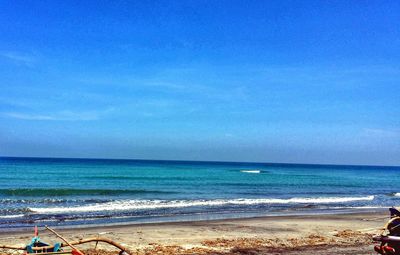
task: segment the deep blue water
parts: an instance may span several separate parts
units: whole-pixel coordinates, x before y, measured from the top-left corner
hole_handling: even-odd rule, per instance
[[[400,167],[354,166],[245,163],[166,161],[78,159],[11,158],[2,157],[0,161],[0,228],[23,227],[39,225],[99,224],[168,221],[174,220],[222,218],[263,215],[275,215],[295,213],[322,213],[355,210],[373,210],[398,205],[400,201]]]

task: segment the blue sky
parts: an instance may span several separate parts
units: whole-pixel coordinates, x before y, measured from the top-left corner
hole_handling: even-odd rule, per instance
[[[0,156],[86,157],[277,162],[400,165],[400,1],[203,1],[0,1]]]

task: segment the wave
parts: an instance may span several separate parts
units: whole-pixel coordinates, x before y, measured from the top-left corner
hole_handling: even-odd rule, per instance
[[[255,173],[253,174],[257,173],[257,174],[262,172],[259,170],[242,170],[239,172],[246,173]]]
[[[394,192],[390,194],[390,196],[399,197],[400,197],[400,192]]]
[[[10,218],[18,218],[26,216],[23,214],[18,214],[16,215],[0,215],[0,218],[7,218],[5,219]]]
[[[374,199],[374,196],[366,196],[364,197],[327,197],[305,198],[275,199],[277,198],[253,199],[237,199],[227,200],[223,199],[207,200],[122,200],[105,203],[74,207],[64,207],[28,208],[33,213],[45,214],[52,213],[62,213],[85,212],[108,211],[121,211],[134,210],[153,209],[176,208],[204,206],[244,205],[276,204],[289,204],[293,203],[302,204],[320,204],[343,203],[357,201],[370,201]]]
[[[14,205],[18,206],[19,205],[23,205],[36,204],[34,205],[43,204],[64,204],[68,203],[70,204],[77,203],[75,204],[90,203],[102,203],[114,201],[114,199],[108,198],[96,198],[72,199],[66,198],[68,199],[58,198],[44,198],[38,197],[36,198],[14,199],[10,198],[4,199],[0,199],[0,206],[5,206],[9,207]],[[0,213],[1,211],[3,209],[0,209]]]
[[[149,193],[153,194],[166,193],[171,193],[173,192],[155,190],[135,189],[79,189],[57,188],[44,189],[42,188],[22,188],[18,189],[0,189],[0,195],[13,196],[26,196],[30,197],[47,196],[72,196],[95,195],[108,195],[112,196],[128,194],[130,195],[135,194],[142,194]]]

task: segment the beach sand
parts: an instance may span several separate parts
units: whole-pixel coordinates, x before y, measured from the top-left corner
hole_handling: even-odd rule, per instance
[[[361,213],[355,214],[321,215],[263,217],[244,219],[216,220],[211,221],[164,223],[80,228],[58,229],[60,233],[70,240],[75,240],[83,238],[100,236],[109,238],[122,244],[135,254],[308,254],[312,253],[325,254],[374,254],[371,237],[379,233],[382,227],[389,217],[387,213]],[[33,236],[33,232],[0,233],[0,243],[25,246]],[[100,244],[96,247],[101,251],[92,251],[94,244],[81,247],[91,254],[118,254],[109,247]],[[49,231],[42,230],[40,234],[42,240],[52,242],[58,241]]]

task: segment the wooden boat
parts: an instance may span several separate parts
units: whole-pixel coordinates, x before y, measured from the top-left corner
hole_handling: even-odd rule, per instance
[[[64,254],[83,255],[85,254],[76,247],[77,246],[88,243],[95,243],[95,250],[98,243],[105,243],[115,247],[119,250],[119,255],[131,255],[132,253],[126,248],[120,244],[112,240],[107,238],[99,237],[83,239],[76,241],[68,241],[54,230],[46,226],[46,229],[50,231],[60,238],[63,242],[56,243],[51,245],[42,241],[39,236],[37,227],[35,227],[35,232],[34,236],[29,244],[24,247],[15,246],[7,245],[0,245],[0,249],[6,249],[23,252],[23,254],[38,254],[45,255],[60,254]]]

